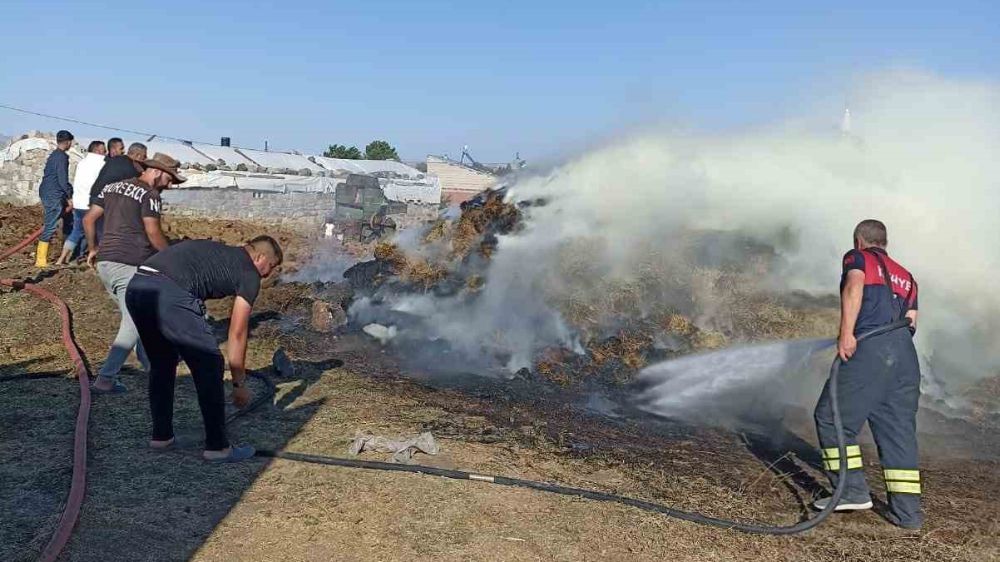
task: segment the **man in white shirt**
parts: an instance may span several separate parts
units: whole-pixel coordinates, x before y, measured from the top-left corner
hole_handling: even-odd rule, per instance
[[[103,141],[96,140],[89,143],[87,156],[78,164],[72,183],[73,187],[72,203],[73,209],[73,229],[63,246],[62,253],[55,265],[60,265],[68,263],[78,246],[80,250],[79,255],[86,255],[86,240],[84,236],[83,219],[90,206],[90,194],[91,188],[105,164],[106,145]]]

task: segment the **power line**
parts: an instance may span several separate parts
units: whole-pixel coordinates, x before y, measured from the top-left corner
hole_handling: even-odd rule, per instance
[[[133,134],[147,137],[154,136],[186,143],[195,142],[187,140],[169,136],[105,125],[89,122],[72,118],[53,115],[29,110],[4,104],[0,104],[0,108],[6,109],[22,113],[73,123],[97,128]]]
[[[147,142],[155,138],[171,140],[189,145],[194,144],[198,144],[212,146],[218,146],[218,143],[206,141],[196,141],[155,133],[139,131],[112,126],[99,124],[68,117],[59,116],[38,112],[0,103],[0,108],[31,115],[97,128],[131,134],[138,135],[148,139]],[[233,146],[233,149],[260,150],[256,148]],[[281,152],[272,150],[270,152]]]

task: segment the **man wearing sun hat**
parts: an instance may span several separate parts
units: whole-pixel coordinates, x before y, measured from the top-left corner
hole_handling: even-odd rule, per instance
[[[126,288],[139,266],[149,257],[168,246],[168,242],[161,229],[161,191],[187,180],[178,174],[179,162],[167,154],[157,153],[152,157],[139,163],[144,170],[138,177],[107,184],[98,194],[84,219],[84,227],[90,249],[87,260],[89,265],[96,267],[98,275],[111,297],[115,300],[121,314],[121,320],[118,332],[93,387],[97,393],[123,393],[128,390],[120,380],[120,370],[134,348],[144,370],[148,371],[149,363],[140,341],[139,336],[125,303]],[[103,234],[98,247],[95,225],[103,216],[104,220]]]

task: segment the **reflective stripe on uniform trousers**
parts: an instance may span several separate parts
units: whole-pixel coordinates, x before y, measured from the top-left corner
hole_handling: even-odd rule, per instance
[[[921,494],[920,474],[919,470],[899,469],[884,469],[883,474],[887,491],[891,493],[896,493]]]
[[[835,446],[834,448],[826,448],[822,450],[824,469],[831,471],[836,471],[840,469],[839,450]],[[846,449],[848,469],[858,469],[863,468],[863,461],[860,446],[856,445],[848,445]]]

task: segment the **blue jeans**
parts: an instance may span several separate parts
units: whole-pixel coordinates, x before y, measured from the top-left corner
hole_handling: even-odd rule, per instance
[[[83,218],[88,211],[85,209],[73,209],[73,219],[72,230],[68,237],[64,248],[75,249],[79,250],[72,255],[85,255],[87,251],[87,243],[83,223]]]
[[[71,231],[73,226],[72,222],[64,218],[65,201],[60,195],[40,194],[44,212],[44,217],[43,230],[39,238],[41,242],[50,242],[57,229],[58,221],[63,217],[62,231],[64,239],[67,238]]]
[[[97,262],[96,269],[99,277],[111,297],[115,300],[121,314],[120,327],[106,359],[99,372],[99,376],[114,381],[118,379],[120,370],[134,349],[143,369],[148,372],[149,368],[149,362],[138,333],[131,317],[125,301],[127,286],[137,270],[137,266],[105,261]]]

